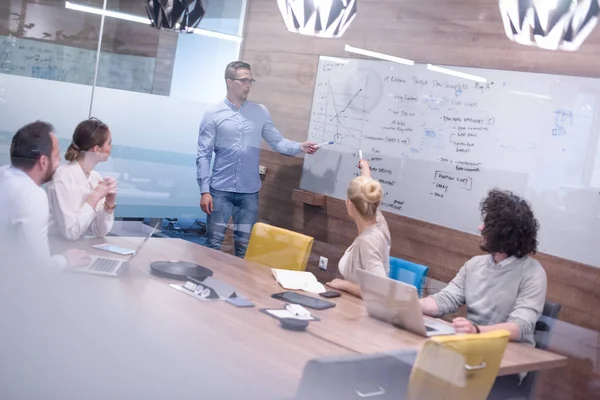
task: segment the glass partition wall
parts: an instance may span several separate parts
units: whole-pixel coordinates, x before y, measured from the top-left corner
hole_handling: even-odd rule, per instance
[[[206,15],[195,32],[189,34],[155,29],[150,26],[143,1],[135,0],[5,0],[0,3],[0,164],[7,164],[11,137],[19,127],[36,120],[46,120],[54,125],[64,154],[77,123],[90,117],[97,117],[110,127],[113,140],[112,156],[108,162],[99,164],[97,169],[101,174],[115,177],[120,182],[116,216],[124,218],[173,218],[202,219],[196,176],[195,158],[198,129],[204,111],[224,97],[223,73],[227,63],[239,57],[246,0],[212,0],[208,2]]]

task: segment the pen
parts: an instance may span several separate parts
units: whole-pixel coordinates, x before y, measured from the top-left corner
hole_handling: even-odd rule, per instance
[[[334,144],[334,141],[327,141],[329,142],[324,142],[316,145],[316,146],[314,147],[319,148],[325,145],[330,145]]]
[[[359,157],[361,161],[363,158],[362,150],[359,150]]]

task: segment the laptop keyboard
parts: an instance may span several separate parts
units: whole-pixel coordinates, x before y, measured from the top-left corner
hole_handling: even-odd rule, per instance
[[[94,263],[90,266],[90,270],[101,272],[111,273],[114,272],[120,263],[120,261],[103,258],[99,258],[94,261]]]

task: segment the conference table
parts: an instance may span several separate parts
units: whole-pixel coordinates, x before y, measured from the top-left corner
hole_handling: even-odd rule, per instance
[[[45,393],[47,398],[74,398],[85,393],[86,398],[117,398],[126,392],[129,398],[151,397],[156,398],[291,398],[296,391],[305,365],[313,358],[354,354],[369,354],[421,348],[426,339],[369,317],[361,300],[347,294],[331,300],[337,306],[323,311],[310,310],[320,321],[311,322],[305,332],[284,331],[276,319],[257,311],[261,308],[282,308],[285,303],[270,296],[284,290],[275,280],[269,268],[180,239],[166,238],[150,238],[121,274],[114,278],[74,273],[62,273],[56,279],[61,289],[46,302],[53,303],[52,310],[61,309],[63,324],[54,323],[55,316],[50,319],[43,333],[58,343],[49,350],[40,342],[36,351],[31,349],[32,337],[28,339],[25,328],[12,331],[15,344],[0,346],[0,356],[21,358],[24,365],[11,367],[11,374],[0,377],[0,392],[23,398]],[[168,285],[183,283],[152,275],[149,266],[153,261],[189,261],[211,269],[214,278],[234,286],[237,293],[249,298],[257,306],[253,308],[237,308],[223,301],[203,302],[174,289]],[[517,343],[509,343],[501,364],[499,375],[555,368],[567,365],[565,357]],[[52,247],[58,252],[68,247],[85,249],[96,255],[113,256],[109,253],[91,248],[93,244],[107,243],[134,249],[144,238],[108,237],[88,239],[73,243],[55,242]],[[20,373],[28,373],[30,385],[15,383]],[[43,364],[38,370],[31,370],[31,359]],[[60,364],[59,368],[46,368],[51,362]],[[45,355],[39,362],[39,351]],[[35,312],[46,315],[35,307]]]

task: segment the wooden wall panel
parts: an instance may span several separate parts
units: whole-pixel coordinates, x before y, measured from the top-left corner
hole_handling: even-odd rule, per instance
[[[547,371],[541,374],[535,399],[584,399],[589,400],[599,398],[600,384],[600,332],[600,310],[598,306],[600,298],[600,270],[595,268],[544,254],[537,254],[537,258],[546,269],[548,276],[548,299],[564,304],[560,316],[561,321],[555,331],[553,340],[559,341],[560,345],[550,349],[572,357],[566,370]],[[344,201],[327,197],[325,207],[314,207],[291,201],[292,191],[300,182],[302,159],[283,156],[263,149],[260,162],[269,169],[260,194],[259,220],[312,236],[315,240],[308,268],[324,283],[338,276],[337,263],[356,235],[356,227],[346,214]],[[430,269],[429,277],[449,283],[467,259],[479,253],[479,237],[421,221],[385,212],[392,236],[392,255],[428,265]],[[327,271],[318,270],[318,260],[321,255],[329,257],[329,267]],[[577,352],[572,349],[585,342],[584,351]]]
[[[243,54],[247,51],[264,52],[264,56],[276,53],[300,55],[322,55],[339,56],[346,55],[343,50],[345,43],[422,62],[466,66],[589,76],[599,76],[600,54],[600,30],[595,30],[579,51],[574,53],[548,51],[516,44],[506,39],[496,0],[431,0],[424,2],[416,2],[409,0],[387,1],[361,0],[358,15],[343,38],[335,40],[309,37],[287,32],[277,8],[270,0],[252,0],[249,5],[245,34]]]
[[[277,127],[287,138],[302,141],[307,139],[308,123],[311,111],[314,84],[316,77],[316,70],[318,62],[318,56],[308,55],[256,52],[244,49],[243,59],[251,64],[253,68],[253,75],[257,81],[252,90],[252,100],[269,105],[269,110],[277,119]],[[274,86],[280,89],[273,92]]]
[[[577,53],[548,51],[514,44],[505,36],[496,0],[431,0],[418,2],[411,0],[360,0],[357,17],[342,39],[322,39],[290,33],[285,29],[275,1],[269,0],[253,0],[249,3],[241,58],[251,63],[257,82],[251,96],[253,100],[267,105],[277,126],[286,137],[300,141],[306,140],[318,59],[319,55],[353,57],[343,50],[345,44],[428,63],[596,77],[600,77],[600,28],[596,29]],[[571,357],[568,368],[543,373],[539,382],[536,399],[600,399],[600,306],[600,269],[539,253],[538,258],[548,273],[548,299],[564,304],[551,349]],[[356,228],[347,217],[343,201],[326,197],[325,207],[313,207],[292,201],[292,190],[299,186],[303,158],[285,157],[263,149],[260,163],[269,167],[260,196],[259,219],[272,224],[308,234],[316,238],[308,268],[323,282],[337,276],[337,263],[356,235]],[[431,277],[446,282],[452,279],[465,261],[479,252],[479,237],[421,221],[386,213],[392,236],[392,255],[429,265]],[[316,268],[320,254],[329,257],[329,269],[325,272]]]

